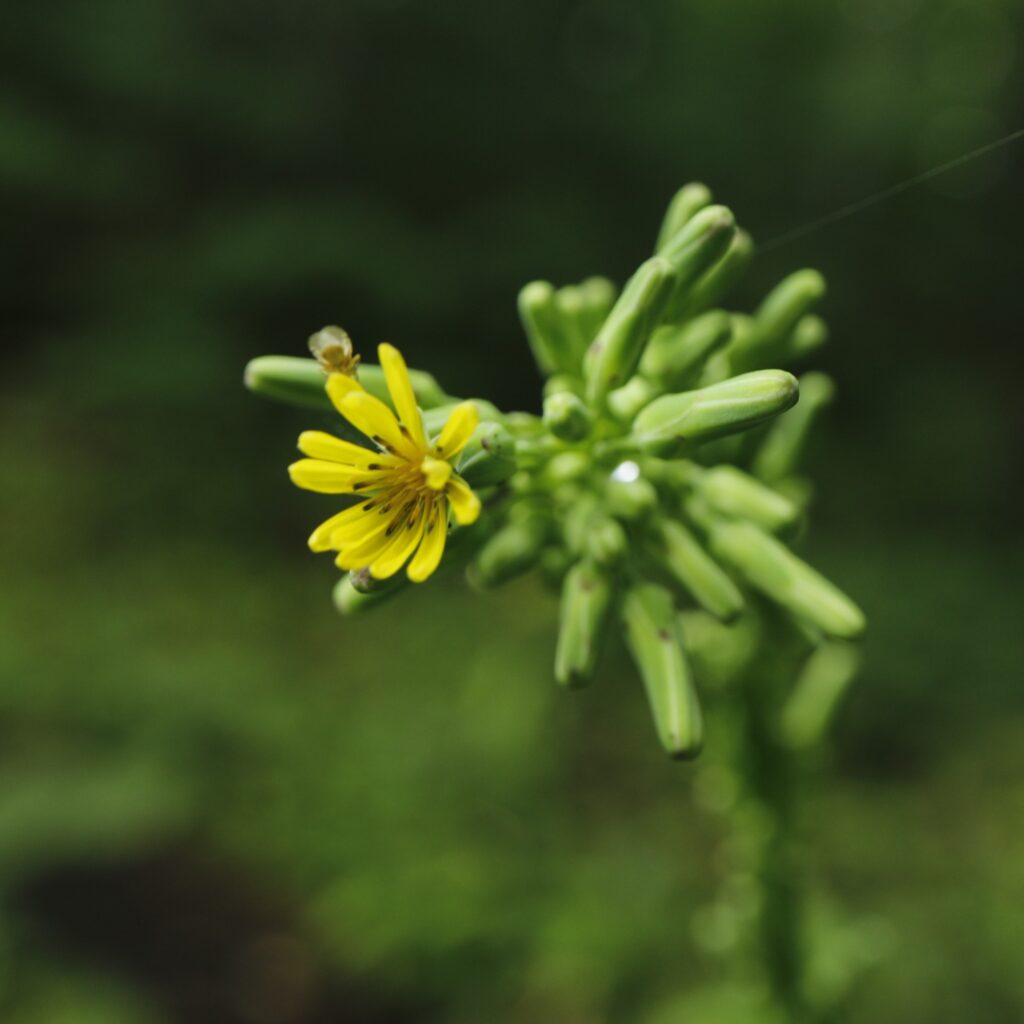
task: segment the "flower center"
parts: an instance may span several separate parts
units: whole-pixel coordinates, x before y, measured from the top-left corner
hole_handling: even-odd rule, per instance
[[[420,469],[427,487],[435,491],[440,491],[445,487],[451,477],[453,472],[451,464],[444,460],[437,459],[429,455],[425,455],[420,465]]]

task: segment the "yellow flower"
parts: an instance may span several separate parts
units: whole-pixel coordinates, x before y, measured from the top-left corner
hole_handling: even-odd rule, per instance
[[[403,357],[395,347],[383,343],[377,350],[397,417],[385,403],[366,392],[354,378],[333,372],[327,379],[326,391],[340,414],[377,446],[376,450],[342,440],[320,431],[306,431],[299,438],[298,447],[306,457],[288,468],[296,486],[323,493],[362,495],[365,499],[323,522],[308,539],[312,551],[337,550],[336,564],[347,571],[367,568],[375,579],[392,577],[408,560],[407,576],[420,583],[435,571],[443,554],[447,532],[449,504],[458,524],[474,523],[480,512],[480,500],[454,471],[451,460],[464,448],[480,419],[472,401],[456,405],[439,436],[428,440]]]

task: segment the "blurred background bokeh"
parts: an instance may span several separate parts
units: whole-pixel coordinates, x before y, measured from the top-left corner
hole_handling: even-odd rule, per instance
[[[720,863],[719,822],[700,798],[702,767],[668,763],[654,739],[640,686],[619,650],[584,695],[557,693],[550,677],[556,601],[530,578],[482,599],[446,578],[360,620],[339,620],[330,603],[334,567],[306,552],[303,538],[331,503],[291,488],[283,471],[306,416],[245,394],[240,371],[258,353],[303,354],[306,335],[327,323],[342,323],[364,349],[389,339],[454,393],[486,395],[506,408],[538,408],[538,381],[514,313],[517,288],[537,276],[563,283],[601,272],[621,281],[650,250],[665,202],[683,181],[703,179],[762,242],[1024,125],[1024,4],[1019,0],[261,0],[7,0],[0,37],[0,298],[5,359],[0,384],[0,551],[0,1019],[11,1024],[303,1024],[316,1021],[574,1024],[749,1020],[729,932],[699,927]],[[737,300],[749,308],[786,272],[809,264],[826,273],[832,339],[819,362],[841,387],[810,458],[818,490],[807,556],[856,598],[871,618],[865,665],[807,786],[803,833],[809,882],[869,948],[844,1010],[846,1022],[1018,1022],[1024,1018],[1024,554],[1021,537],[1024,142],[756,259]]]

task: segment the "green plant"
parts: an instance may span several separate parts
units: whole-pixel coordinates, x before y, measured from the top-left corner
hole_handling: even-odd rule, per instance
[[[347,572],[335,588],[335,603],[345,615],[365,611],[432,573],[440,554],[422,571],[432,517],[447,523],[449,501],[458,521],[444,552],[444,567],[462,567],[475,587],[493,587],[535,567],[562,594],[554,676],[565,687],[581,687],[594,677],[603,644],[617,622],[645,687],[659,739],[671,757],[693,758],[704,743],[704,722],[695,678],[722,696],[723,748],[714,755],[732,764],[737,784],[727,809],[740,830],[759,817],[747,868],[757,884],[756,931],[774,1002],[793,1019],[823,1010],[840,998],[833,989],[822,995],[807,967],[792,843],[793,805],[801,752],[817,742],[858,661],[850,643],[864,631],[864,615],[844,594],[790,550],[805,526],[810,487],[797,470],[814,418],[832,397],[832,383],[819,372],[795,377],[783,367],[801,363],[827,339],[825,324],[811,311],[825,291],[821,275],[804,269],[784,279],[749,317],[719,306],[752,257],[752,242],[702,184],[681,188],[668,208],[654,251],[619,292],[603,277],[560,288],[534,281],[519,292],[519,311],[533,355],[545,378],[542,414],[502,412],[485,400],[458,401],[422,371],[407,373],[395,349],[381,345],[382,366],[359,362],[344,331],[327,327],[310,339],[315,359],[272,356],[254,359],[245,372],[252,391],[289,402],[339,411],[373,443],[373,448],[306,433],[299,444],[310,459],[293,467],[293,480],[311,489],[357,495],[355,504],[313,532],[314,550],[334,549]],[[397,571],[412,556],[406,577]]]

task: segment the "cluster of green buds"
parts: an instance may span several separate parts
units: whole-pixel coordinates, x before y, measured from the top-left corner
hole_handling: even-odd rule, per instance
[[[560,288],[538,280],[521,289],[518,307],[529,345],[545,380],[542,413],[506,412],[475,398],[481,420],[456,469],[483,501],[483,513],[474,525],[453,530],[444,564],[463,566],[472,585],[488,589],[536,567],[561,596],[554,675],[563,687],[581,687],[594,676],[606,636],[620,628],[646,689],[659,738],[672,757],[692,757],[701,748],[703,727],[682,612],[695,607],[725,623],[738,619],[753,602],[769,601],[813,641],[856,639],[866,624],[856,605],[787,546],[803,526],[810,487],[797,475],[801,454],[816,415],[834,393],[828,377],[811,371],[798,378],[782,367],[798,366],[826,340],[826,326],[813,310],[825,292],[823,278],[814,270],[800,270],[780,282],[751,316],[728,311],[720,304],[753,256],[752,240],[702,184],[682,187],[669,205],[652,257],[643,262],[621,290],[600,276]],[[255,391],[288,401],[328,407],[318,361],[277,356],[256,359],[247,367],[246,382]],[[336,586],[335,603],[347,615],[378,604],[408,584],[351,572]],[[428,434],[440,428],[456,403],[428,374],[412,370],[411,380]],[[387,401],[381,368],[363,361],[358,368],[360,385]],[[344,335],[330,327],[312,339],[317,354]]]

